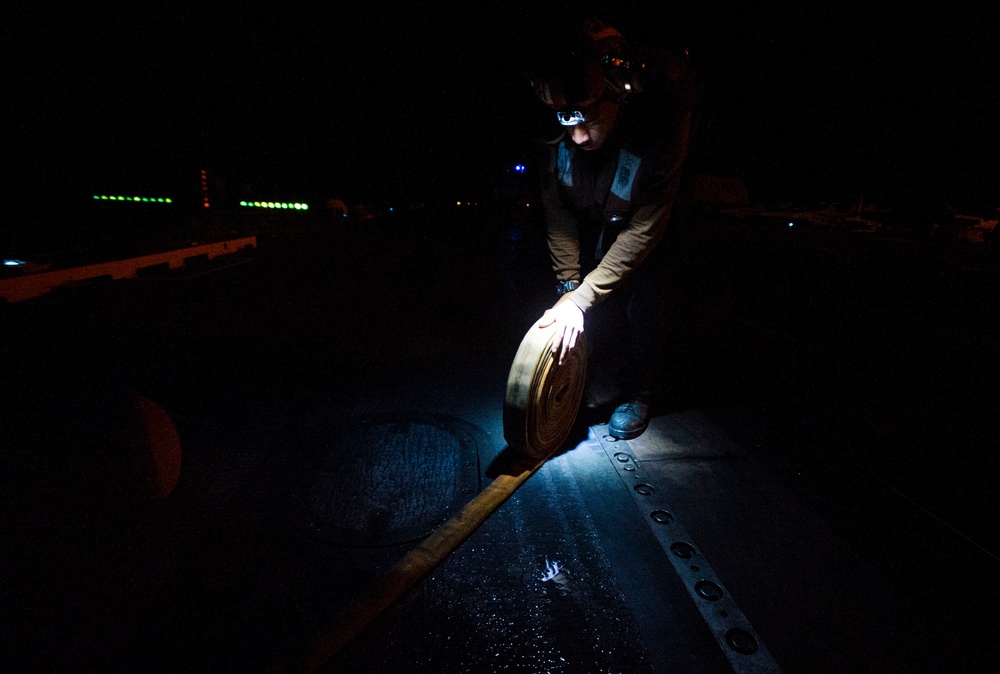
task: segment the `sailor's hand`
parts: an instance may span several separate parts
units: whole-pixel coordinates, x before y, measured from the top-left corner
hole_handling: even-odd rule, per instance
[[[551,308],[546,311],[539,321],[538,327],[543,329],[556,323],[556,334],[553,340],[551,349],[553,354],[558,353],[558,362],[560,366],[564,361],[566,355],[576,344],[578,336],[584,331],[584,312],[573,302],[568,299],[572,293],[567,293]]]

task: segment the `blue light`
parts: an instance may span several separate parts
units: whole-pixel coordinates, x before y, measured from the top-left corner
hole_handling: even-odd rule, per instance
[[[789,222],[788,225],[789,228],[793,227],[794,222]]]
[[[516,172],[521,173],[525,173],[526,167],[522,164],[518,164],[514,166],[515,173]]]
[[[4,266],[20,266],[25,264],[25,262],[20,260],[12,259],[5,259],[3,262]]]

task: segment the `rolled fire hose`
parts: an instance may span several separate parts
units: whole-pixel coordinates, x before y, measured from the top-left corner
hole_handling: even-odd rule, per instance
[[[306,654],[305,672],[316,672],[380,614],[442,563],[447,556],[456,549],[538,469],[565,442],[574,424],[581,400],[586,376],[586,341],[583,333],[579,334],[575,345],[560,364],[551,347],[556,335],[556,327],[539,328],[537,322],[528,330],[517,351],[508,377],[504,409],[504,434],[509,446],[527,458],[512,469],[497,476],[485,489],[399,561],[372,591],[360,597],[341,612],[330,625],[315,636]]]
[[[586,339],[584,333],[579,333],[575,347],[566,354],[562,364],[558,363],[558,354],[554,354],[551,347],[556,335],[556,325],[539,329],[536,322],[525,335],[516,354],[508,377],[504,410],[504,436],[509,446],[532,458],[545,459],[560,447],[569,435],[578,413],[586,377]]]

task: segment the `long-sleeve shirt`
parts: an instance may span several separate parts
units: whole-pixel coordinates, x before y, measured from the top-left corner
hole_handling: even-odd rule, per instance
[[[620,112],[615,128],[604,147],[590,153],[577,150],[566,137],[551,145],[549,167],[544,173],[541,196],[546,220],[547,241],[553,268],[558,281],[572,280],[582,282],[569,299],[585,311],[605,298],[625,281],[656,247],[665,234],[686,153],[693,96],[682,71],[667,72],[666,85],[660,90],[643,93],[641,99],[627,102]]]

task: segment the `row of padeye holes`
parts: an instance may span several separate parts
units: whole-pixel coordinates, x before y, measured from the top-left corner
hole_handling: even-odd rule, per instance
[[[733,627],[726,632],[725,639],[728,645],[736,652],[745,655],[751,655],[758,651],[758,642],[754,635],[738,627]],[[703,578],[695,583],[694,590],[698,596],[708,601],[718,601],[724,596],[723,590],[717,583]],[[682,541],[677,541],[670,545],[670,551],[681,559],[692,560],[697,552],[692,544]],[[668,511],[660,509],[649,512],[649,517],[657,524],[670,525],[675,517]],[[623,452],[617,452],[614,456],[617,461],[623,464],[622,469],[633,473],[636,468],[631,456]],[[642,496],[650,496],[655,492],[655,488],[646,482],[633,485],[633,490]],[[689,568],[694,572],[698,572],[700,567],[692,563]],[[718,614],[724,618],[728,617],[728,612],[723,610]],[[617,440],[608,435],[609,440]]]

